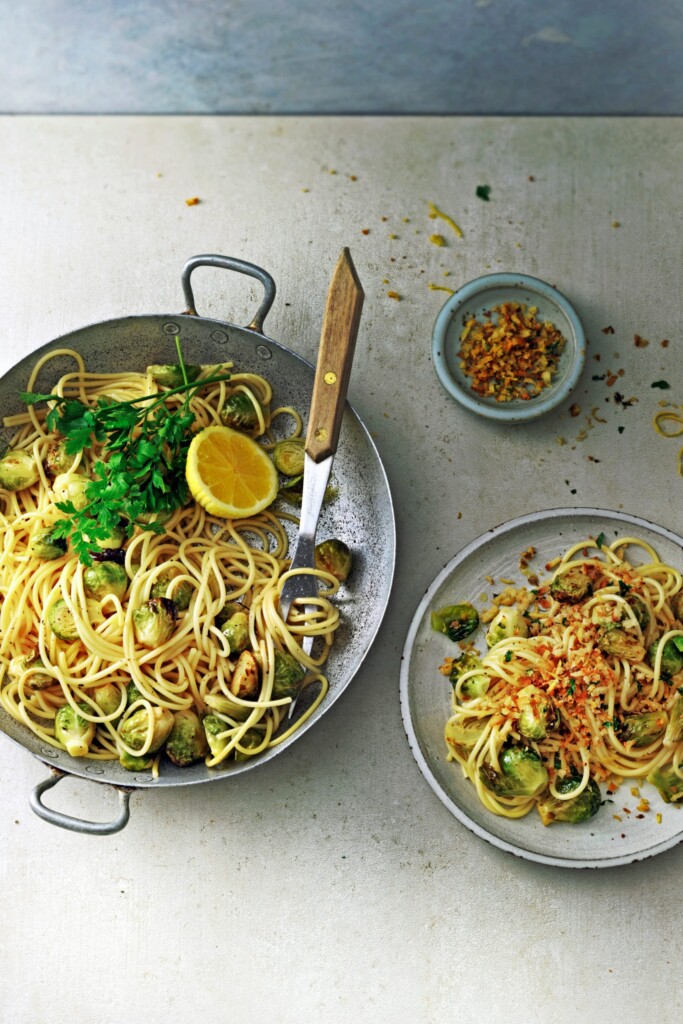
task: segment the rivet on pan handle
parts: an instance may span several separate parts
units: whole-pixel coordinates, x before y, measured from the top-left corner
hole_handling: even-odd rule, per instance
[[[191,257],[185,262],[181,275],[181,279],[186,305],[186,314],[197,315],[193,291],[190,280],[192,272],[199,266],[206,266],[235,271],[252,277],[260,281],[264,287],[265,295],[257,312],[252,321],[247,325],[248,329],[263,333],[263,325],[266,317],[271,308],[275,298],[276,288],[273,278],[262,268],[236,258],[213,254],[207,254]]]

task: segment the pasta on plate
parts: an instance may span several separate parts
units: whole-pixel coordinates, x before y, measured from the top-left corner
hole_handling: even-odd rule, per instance
[[[603,536],[576,544],[552,564],[553,574],[546,584],[502,593],[486,635],[487,653],[479,654],[470,641],[461,639],[478,627],[479,617],[471,605],[454,606],[437,611],[437,628],[460,630],[462,654],[447,658],[440,669],[452,682],[451,713],[444,730],[449,759],[458,762],[486,808],[497,815],[518,819],[536,808],[544,824],[585,821],[598,812],[603,802],[625,779],[651,781],[667,803],[683,799],[683,581],[679,570],[661,562],[651,545],[635,537],[623,537],[608,544]]]

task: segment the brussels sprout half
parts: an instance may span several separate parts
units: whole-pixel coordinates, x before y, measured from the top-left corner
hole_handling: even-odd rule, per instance
[[[544,825],[548,825],[554,822],[563,822],[575,824],[591,819],[599,810],[602,802],[600,789],[594,779],[590,778],[586,786],[579,795],[571,799],[560,800],[551,795],[539,802],[538,807],[539,814]],[[569,793],[578,788],[581,781],[581,776],[568,776],[557,781],[555,787],[559,794]]]
[[[431,625],[433,630],[444,634],[451,640],[455,642],[463,639],[475,631],[479,625],[479,615],[475,608],[469,603],[462,603],[454,605],[446,606],[431,612]]]
[[[548,773],[540,756],[531,748],[519,746],[511,746],[502,751],[499,757],[500,773],[488,764],[480,765],[479,776],[483,785],[497,796],[506,797],[533,797],[540,793],[548,784]]]

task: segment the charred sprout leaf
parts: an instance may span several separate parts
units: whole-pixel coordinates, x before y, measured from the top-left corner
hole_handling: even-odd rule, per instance
[[[666,679],[670,678],[674,675],[683,670],[683,653],[675,642],[676,638],[672,638],[667,640],[662,648],[660,666],[661,675]],[[661,639],[655,641],[650,647],[648,651],[648,655],[651,666],[655,665],[657,654],[661,645]]]
[[[465,726],[455,718],[448,720],[445,729],[445,738],[447,743],[458,751],[469,751],[475,746],[483,734],[485,726],[481,721],[477,721],[473,724]]]
[[[500,610],[491,622],[485,638],[488,646],[492,647],[503,640],[519,636],[524,637],[528,636],[528,625],[522,614],[517,609],[505,608]]]
[[[638,624],[643,632],[647,631],[650,621],[650,614],[647,606],[643,600],[636,596],[632,596],[627,602],[631,608]]]
[[[305,677],[305,671],[295,657],[288,652],[276,650],[274,658],[274,668],[273,697],[278,698],[290,697],[294,699],[300,691]]]
[[[255,435],[258,433],[260,427],[258,411],[258,402],[244,391],[236,391],[226,399],[220,414],[223,425]]]
[[[431,617],[431,625],[433,630],[444,634],[451,640],[455,642],[463,639],[475,631],[479,625],[479,615],[475,608],[468,602],[454,605],[446,606],[432,612]]]
[[[141,771],[146,770],[152,767],[154,760],[153,756],[134,756],[123,750],[119,756],[119,762],[123,768],[129,771]]]
[[[259,668],[256,659],[251,651],[245,649],[238,658],[229,686],[230,692],[240,699],[247,700],[257,696],[259,689]]]
[[[151,726],[151,740],[144,753],[153,753],[160,749],[168,737],[173,726],[174,716],[172,712],[166,708],[152,707],[151,710],[143,706],[123,722],[119,728],[119,736],[126,745],[137,751],[143,749],[146,745]]]
[[[297,506],[301,505],[303,490],[303,475],[287,479],[283,484],[281,484],[278,495],[290,504]],[[324,493],[323,504],[325,505],[330,503],[338,497],[338,489],[335,484],[331,483],[327,485]]]
[[[336,539],[328,539],[316,545],[314,554],[316,568],[330,573],[340,582],[345,582],[351,571],[353,560],[351,550],[343,541]]]
[[[18,449],[11,450],[0,459],[0,488],[12,492],[20,491],[36,483],[39,479],[39,469],[30,451]]]
[[[37,648],[34,648],[31,653],[12,659],[9,666],[9,674],[11,678],[17,680],[25,675],[25,685],[31,690],[44,690],[56,682],[55,678],[47,673],[39,671],[46,667],[37,652]]]
[[[222,754],[230,740],[231,727],[221,719],[213,714],[207,714],[203,720],[203,726],[207,742],[212,756],[215,757]]]
[[[637,748],[648,746],[662,736],[667,726],[667,719],[663,712],[645,712],[640,714],[625,715],[617,725],[616,732],[621,741],[625,743],[630,742]]]
[[[538,803],[538,810],[544,825],[548,825],[554,822],[579,823],[590,819],[597,813],[601,805],[601,795],[599,787],[594,779],[590,778],[586,786],[579,795],[571,799],[560,800],[551,795]],[[577,789],[581,782],[581,776],[568,776],[557,781],[555,787],[558,793],[567,794]]]
[[[195,589],[188,580],[184,580],[174,585],[173,581],[182,574],[182,570],[174,566],[169,566],[157,578],[151,589],[151,598],[169,597],[179,610],[183,611],[188,608]]]
[[[677,774],[672,764],[671,764],[652,770],[647,777],[647,781],[656,787],[665,803],[677,802],[683,799],[683,778]]]
[[[226,601],[221,609],[216,616],[216,626],[221,627],[235,614],[245,612],[246,610],[245,606],[239,602],[235,601]]]
[[[629,661],[641,661],[645,654],[645,649],[636,636],[617,626],[611,624],[602,627],[598,630],[597,641],[598,647],[604,652]]]
[[[264,737],[262,733],[256,728],[251,728],[246,730],[242,737],[238,740],[238,744],[235,749],[235,761],[238,763],[246,761],[253,755],[247,752],[262,746]]]
[[[139,644],[149,648],[155,648],[161,646],[169,640],[174,631],[178,613],[174,602],[165,598],[152,598],[133,612],[133,622],[136,639]]]
[[[288,477],[296,477],[302,475],[304,470],[305,440],[301,437],[283,439],[275,445],[272,455],[275,466],[279,472]]]
[[[93,562],[113,562],[121,566],[125,565],[126,557],[126,552],[124,548],[103,548],[98,550],[90,552]]]
[[[84,757],[88,752],[90,744],[94,738],[96,727],[95,723],[88,721],[80,715],[67,703],[59,709],[55,717],[54,728],[55,739],[59,741],[70,755],[74,757]],[[88,705],[84,703],[78,705],[85,712],[89,711]]]
[[[464,698],[470,699],[484,696],[490,684],[490,678],[483,668],[481,661],[475,654],[466,653],[452,662],[449,678],[454,687],[459,680],[465,677],[460,688],[460,692]]]
[[[129,580],[124,567],[114,562],[103,561],[87,568],[83,576],[84,589],[87,595],[96,600],[101,600],[110,595],[115,595],[119,600],[123,599],[128,588]]]
[[[166,753],[173,763],[182,767],[186,766],[205,757],[209,748],[204,730],[197,714],[191,708],[175,712],[172,729],[166,742]]]
[[[664,737],[664,746],[672,746],[678,743],[683,737],[683,696],[679,693],[676,697],[671,708],[669,716],[669,720]]]
[[[550,584],[550,592],[558,601],[572,604],[580,602],[592,594],[592,584],[588,575],[581,566],[577,566],[556,574]]]
[[[178,388],[185,384],[195,382],[201,372],[201,366],[189,364],[155,364],[147,367],[147,374],[153,383],[163,388],[172,389]]]
[[[480,778],[484,786],[498,796],[505,797],[532,797],[538,795],[548,784],[548,774],[540,756],[530,747],[511,746],[502,751],[499,758],[501,772],[496,771],[490,764],[482,764],[479,770]]]

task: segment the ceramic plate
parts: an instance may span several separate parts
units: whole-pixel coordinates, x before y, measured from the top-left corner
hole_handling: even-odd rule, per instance
[[[447,655],[453,655],[453,644],[443,635],[431,630],[430,615],[433,609],[463,600],[482,608],[481,594],[486,593],[490,601],[496,588],[486,583],[485,576],[514,580],[519,587],[528,583],[519,568],[520,554],[532,544],[538,551],[529,568],[541,578],[548,578],[543,566],[574,543],[604,533],[608,540],[634,535],[649,542],[664,561],[683,569],[683,540],[669,530],[635,517],[606,510],[580,508],[550,510],[515,519],[478,538],[454,557],[435,578],[416,610],[405,644],[401,675],[401,701],[404,724],[412,751],[422,772],[433,790],[455,817],[477,835],[501,849],[530,860],[563,867],[592,868],[613,867],[649,857],[675,846],[683,837],[683,807],[664,804],[655,788],[644,782],[636,783],[650,802],[651,810],[638,819],[630,784],[626,781],[614,796],[614,804],[605,804],[593,819],[578,825],[556,824],[545,828],[534,811],[518,821],[497,816],[482,807],[472,784],[463,777],[459,764],[448,761],[443,732],[450,710],[450,685],[438,669]]]

